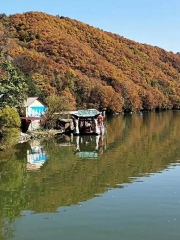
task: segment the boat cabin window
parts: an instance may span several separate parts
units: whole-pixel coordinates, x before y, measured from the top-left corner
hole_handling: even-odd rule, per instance
[[[86,132],[90,132],[94,130],[94,119],[92,118],[80,118],[79,121],[79,127],[81,130],[82,131]]]

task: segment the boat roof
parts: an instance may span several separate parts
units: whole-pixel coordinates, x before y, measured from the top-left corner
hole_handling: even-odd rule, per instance
[[[100,112],[98,110],[94,109],[87,109],[85,110],[78,110],[77,113],[71,114],[78,117],[94,117],[100,114]]]

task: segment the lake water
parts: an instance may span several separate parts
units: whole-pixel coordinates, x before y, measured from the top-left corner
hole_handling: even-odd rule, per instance
[[[54,139],[35,140],[17,145],[15,148],[0,154],[0,240],[15,240],[97,240],[176,240],[180,240],[180,112],[175,111],[156,113],[145,113],[141,115],[122,115],[109,118],[107,122],[108,127],[106,135],[99,137],[92,136],[76,137],[58,137]]]

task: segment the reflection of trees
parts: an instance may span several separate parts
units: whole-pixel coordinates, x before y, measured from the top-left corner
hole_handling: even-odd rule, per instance
[[[113,158],[111,159],[111,163],[114,163],[119,170],[119,167],[123,167],[122,175],[127,168],[127,176],[131,176],[134,174],[138,175],[140,173],[149,173],[156,172],[161,169],[164,169],[167,164],[171,161],[173,161],[179,157],[179,151],[177,141],[179,137],[178,129],[179,125],[179,112],[165,112],[157,115],[153,113],[149,114],[145,114],[143,117],[138,115],[131,116],[125,117],[125,125],[124,129],[121,133],[121,144],[119,144],[117,139],[115,139],[115,144],[112,145],[116,149],[113,153]],[[114,125],[116,123],[111,123]]]
[[[94,159],[83,160],[73,156],[73,148],[54,147],[53,142],[48,142],[47,150],[49,157],[49,162],[45,167],[43,172],[30,174],[29,178],[32,180],[31,185],[31,193],[29,194],[31,197],[30,205],[31,209],[39,212],[56,211],[57,207],[64,206],[72,204],[76,204],[80,201],[85,201],[93,197],[97,193],[104,193],[108,188],[117,187],[117,184],[121,184],[130,181],[129,177],[137,177],[149,173],[153,173],[165,168],[170,162],[177,159],[179,152],[177,143],[177,139],[180,135],[177,130],[179,124],[178,113],[172,112],[166,112],[158,114],[146,114],[143,116],[138,115],[128,116],[121,116],[111,119],[108,126],[108,133],[109,151],[105,152],[102,157],[96,160]],[[116,125],[119,128],[115,129]]]
[[[0,161],[0,202],[0,236],[4,236],[4,239],[9,239],[13,234],[13,228],[11,224],[13,221],[15,217],[19,217],[21,212],[25,207],[27,202],[26,199],[26,193],[25,195],[27,178],[26,171],[26,164],[18,160],[15,154],[15,150],[10,150],[9,154],[7,154],[7,152],[1,154],[0,157],[4,159],[4,161]]]
[[[109,119],[108,124],[108,150],[102,156],[97,159],[80,159],[73,154],[75,147],[65,147],[55,146],[53,139],[42,143],[46,149],[49,159],[44,165],[39,172],[27,172],[25,168],[26,164],[24,160],[26,151],[24,149],[24,154],[16,154],[14,158],[10,158],[6,157],[8,161],[0,162],[1,175],[0,198],[0,207],[2,211],[1,218],[11,218],[18,217],[21,211],[26,209],[38,212],[55,212],[58,207],[70,205],[93,198],[97,193],[104,193],[107,189],[116,187],[124,183],[131,182],[130,177],[137,177],[165,169],[167,165],[179,158],[180,153],[179,146],[177,139],[180,139],[179,124],[179,112],[165,112],[157,114],[150,114],[126,116],[119,116]],[[27,144],[27,148],[24,145],[23,149],[30,148]],[[21,157],[23,161],[18,161]]]
[[[6,240],[8,238],[6,238],[3,230],[4,226],[3,219],[0,219],[0,235],[2,240]],[[1,216],[0,215],[0,217],[1,217]]]
[[[12,238],[13,236],[13,234],[15,226],[13,225],[13,221],[8,218],[3,219],[1,220],[2,222],[2,227],[0,223],[0,230],[1,228],[0,233],[1,235],[0,236],[2,236],[3,237],[0,239],[4,240],[8,240]]]

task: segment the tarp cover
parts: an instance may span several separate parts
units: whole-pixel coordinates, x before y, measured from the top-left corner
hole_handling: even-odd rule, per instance
[[[100,113],[98,110],[94,109],[89,109],[85,110],[77,110],[79,111],[75,114],[72,114],[78,117],[93,117],[99,115]]]

